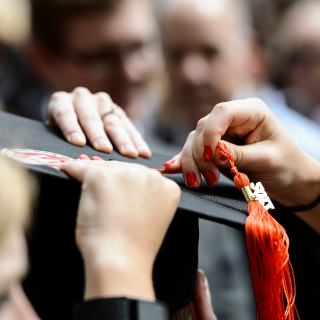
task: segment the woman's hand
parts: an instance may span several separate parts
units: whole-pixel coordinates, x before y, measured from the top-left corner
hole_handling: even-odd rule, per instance
[[[180,198],[180,188],[173,182],[163,177],[155,170],[149,169],[141,165],[122,163],[114,161],[109,162],[101,161],[72,161],[61,168],[83,184],[79,207],[76,230],[76,240],[85,262],[86,276],[86,297],[113,296],[128,296],[145,299],[154,299],[152,280],[152,270],[154,261],[168,227],[173,217]]]
[[[57,125],[61,130],[66,139],[71,143],[80,146],[86,145],[86,136],[96,150],[104,152],[111,152],[113,149],[111,142],[113,143],[122,155],[134,158],[138,156],[147,157],[151,157],[151,151],[141,136],[123,110],[119,106],[115,105],[108,94],[101,92],[93,94],[86,88],[78,87],[72,93],[62,92],[57,92],[53,94],[50,100],[48,108],[48,120],[49,124]]]
[[[219,171],[228,170],[228,163],[222,161],[216,151],[217,143],[221,140],[225,140],[239,170],[247,173],[253,182],[261,181],[271,197],[286,206],[297,206],[309,204],[320,195],[320,167],[319,163],[307,155],[295,144],[286,131],[264,103],[256,98],[222,103],[215,106],[210,114],[200,120],[195,131],[190,134],[181,153],[175,157],[165,165],[168,171],[180,168],[184,173],[186,184],[190,187],[197,188],[200,184],[200,174],[201,172],[209,185],[214,187],[219,177]]]

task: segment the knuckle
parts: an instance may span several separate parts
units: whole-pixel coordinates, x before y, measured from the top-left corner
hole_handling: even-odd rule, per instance
[[[120,107],[116,104],[112,102],[114,110],[114,114],[119,117],[131,122],[131,121],[128,117],[125,111]]]
[[[201,118],[197,123],[196,130],[202,130],[205,126],[206,122],[206,118]]]
[[[230,111],[230,106],[227,102],[223,102],[218,104],[212,109],[216,109],[214,110],[217,111],[220,113],[229,113]]]
[[[80,87],[76,87],[73,91],[73,92],[75,95],[79,95],[90,94],[90,92],[87,88],[79,86]]]
[[[104,125],[109,129],[118,127],[122,126],[122,121],[116,115],[112,114],[109,115],[105,117],[104,118]]]
[[[180,160],[181,162],[181,166],[184,171],[186,169],[192,167],[195,161],[193,157],[193,156],[188,153],[182,153],[181,160]]]
[[[263,106],[265,107],[266,105],[264,101],[262,99],[258,98],[251,98],[249,99],[250,103]]]
[[[190,132],[187,137],[187,141],[192,140],[194,136],[196,131],[194,130]]]
[[[66,92],[62,91],[58,91],[58,92],[53,93],[51,96],[50,100],[53,101],[60,100],[65,98],[69,96],[70,95]]]
[[[67,117],[69,114],[69,110],[66,108],[60,105],[55,105],[51,108],[53,108],[52,113],[53,117],[57,120],[63,119]]]
[[[105,92],[99,92],[94,95],[96,96],[98,100],[106,102],[112,102],[112,100],[109,94]]]

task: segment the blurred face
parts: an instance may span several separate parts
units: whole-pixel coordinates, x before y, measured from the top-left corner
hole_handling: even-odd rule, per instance
[[[209,8],[205,10],[199,8],[195,5],[190,5],[186,2],[184,8],[174,8],[167,15],[164,21],[164,36],[167,64],[170,80],[171,100],[175,106],[182,108],[194,122],[210,112],[213,106],[218,103],[232,98],[235,92],[246,80],[247,57],[243,49],[239,44],[237,30],[227,10],[220,8]]]
[[[54,63],[55,81],[55,89],[71,90],[78,85],[84,86],[94,92],[101,91],[107,91],[115,101],[130,113],[130,108],[140,103],[145,97],[146,91],[158,70],[160,58],[157,29],[152,13],[145,0],[123,0],[110,12],[98,12],[79,15],[72,18],[66,26],[65,43],[62,56]]]
[[[20,282],[25,273],[27,266],[27,262],[25,242],[22,227],[20,230],[17,226],[16,230],[9,231],[1,245],[0,250],[0,320],[31,320],[38,319],[33,311],[20,286]]]

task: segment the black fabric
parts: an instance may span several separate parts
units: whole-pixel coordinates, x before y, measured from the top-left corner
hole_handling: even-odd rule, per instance
[[[103,320],[107,319],[118,320],[168,320],[168,312],[164,304],[160,303],[155,303],[124,298],[110,298],[108,299],[96,299],[87,301],[80,304],[75,307],[74,312],[73,320]]]
[[[23,286],[41,318],[48,320],[71,319],[73,305],[82,300],[84,283],[82,261],[74,241],[75,220],[81,186],[63,173],[48,167],[26,166],[32,172],[36,174],[40,183],[40,198],[36,208],[35,220],[29,240],[30,258],[30,272]],[[181,175],[170,176],[181,185],[182,197],[177,214],[170,228],[156,260],[153,276],[157,297],[166,302],[171,310],[179,309],[189,302],[193,294],[195,274],[197,269],[198,229],[198,218],[219,222],[242,230],[246,217],[246,203],[242,201],[240,192],[224,177],[215,189],[203,187],[199,190],[193,191],[184,187]],[[320,285],[320,241],[319,236],[284,207],[275,212],[276,219],[287,229],[290,240],[290,254],[297,282],[297,305],[302,319],[314,319],[317,314],[318,292]],[[168,159],[165,155],[155,154],[151,160],[140,159],[132,160],[125,158],[114,152],[108,155],[97,152],[88,146],[81,148],[70,145],[64,140],[55,128],[48,127],[41,123],[0,112],[0,148],[30,148],[55,152],[76,158],[82,153],[90,155],[98,155],[105,159],[138,162],[154,168],[159,167]]]
[[[24,283],[24,288],[40,317],[47,320],[56,319],[70,319],[72,315],[72,306],[83,299],[84,279],[82,259],[77,249],[74,239],[75,220],[80,192],[80,184],[71,179],[64,173],[46,166],[24,165],[39,178],[40,186],[40,195],[29,239],[30,271]],[[177,213],[169,229],[156,261],[153,276],[154,285],[157,298],[167,303],[171,311],[184,307],[190,302],[194,289],[194,284],[198,263],[198,240],[199,236],[198,219],[200,217],[221,222],[242,229],[245,218],[245,204],[235,198],[239,193],[225,178],[215,191],[204,188],[198,191],[191,191],[185,188],[180,175],[170,176],[182,186],[182,199]],[[97,152],[88,146],[81,148],[73,146],[66,142],[58,131],[39,122],[0,112],[0,148],[23,148],[50,151],[76,158],[83,153],[90,155],[98,155],[107,160],[114,159],[122,161],[138,162],[153,168],[161,167],[168,157],[164,155],[155,154],[151,160],[141,159],[132,160],[125,158],[114,152],[110,155]]]
[[[137,162],[153,168],[160,168],[164,162],[168,160],[168,156],[158,154],[154,154],[152,159],[144,159],[140,158],[134,160],[123,157],[116,152],[109,154],[100,153],[88,146],[80,148],[69,144],[62,137],[56,128],[48,127],[40,122],[28,119],[2,112],[0,115],[0,148],[28,148],[59,153],[76,159],[80,154],[84,153],[90,156],[97,155],[107,160],[115,160],[131,162]],[[239,229],[243,228],[247,213],[246,204],[242,199],[242,195],[233,185],[229,180],[223,177],[216,188],[212,189],[204,187],[196,191],[185,188],[181,175],[174,175],[169,177],[179,183],[182,189],[182,197],[179,208],[190,214],[206,219],[219,222]],[[66,174],[48,167],[41,166],[27,166],[34,172],[42,174],[48,174],[57,178],[64,179],[69,179]]]
[[[283,226],[285,228],[290,240],[290,244],[289,249],[290,259],[294,269],[297,289],[296,303],[301,319],[306,320],[318,319],[319,290],[320,286],[320,235],[313,230],[300,219],[294,215],[292,211],[277,204],[278,209],[275,217]]]

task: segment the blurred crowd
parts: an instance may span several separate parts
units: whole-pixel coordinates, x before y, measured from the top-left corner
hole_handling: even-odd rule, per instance
[[[9,112],[39,120],[46,120],[46,107],[52,93],[56,91],[70,91],[79,86],[86,87],[92,92],[105,91],[127,113],[154,151],[169,153],[181,147],[188,133],[196,126],[199,119],[209,113],[213,106],[220,102],[239,98],[258,97],[264,100],[289,131],[299,146],[316,159],[320,159],[320,0],[97,0],[24,0],[0,0],[0,106]],[[251,290],[244,242],[241,233],[221,225],[209,225],[200,223],[200,266],[206,271],[213,293],[213,301],[218,319],[255,319],[254,301]]]

